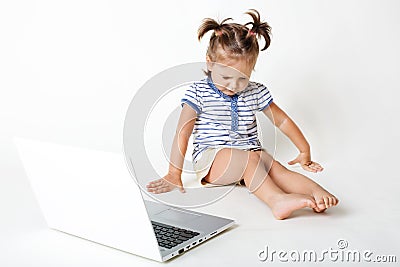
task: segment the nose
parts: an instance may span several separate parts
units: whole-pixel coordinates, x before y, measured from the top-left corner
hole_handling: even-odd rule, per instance
[[[230,81],[229,88],[230,90],[236,92],[237,92],[239,88],[239,84],[238,81],[232,81],[231,83]]]

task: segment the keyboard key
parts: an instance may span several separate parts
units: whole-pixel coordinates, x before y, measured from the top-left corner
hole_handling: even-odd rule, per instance
[[[156,222],[152,222],[153,227],[159,246],[169,249],[190,239],[195,236],[199,235],[200,233],[189,230],[176,227]]]

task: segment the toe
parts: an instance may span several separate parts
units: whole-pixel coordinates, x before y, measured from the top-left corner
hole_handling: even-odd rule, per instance
[[[333,197],[334,205],[336,206],[338,204],[338,200],[334,195]]]
[[[321,209],[317,206],[314,210],[313,208],[314,212],[319,213],[321,213],[325,211],[327,209]]]
[[[318,200],[317,199],[316,203],[319,210],[323,210],[327,208],[326,207],[323,199],[322,198]]]
[[[317,208],[317,206],[315,200],[310,198],[311,199],[307,199],[307,206],[313,209]]]
[[[332,198],[331,197],[327,197],[327,203],[328,207],[327,205],[328,208],[332,206],[333,202],[332,203]]]
[[[323,196],[323,200],[324,202],[325,208],[329,208],[329,199],[326,195],[324,198]]]
[[[331,196],[330,199],[330,207],[337,205],[335,204],[335,200],[334,196]]]

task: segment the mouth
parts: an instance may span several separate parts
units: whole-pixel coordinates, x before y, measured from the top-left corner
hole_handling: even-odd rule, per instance
[[[223,93],[227,95],[231,96],[239,92],[239,91],[232,90],[224,86],[220,86],[220,87],[217,86],[218,89]]]
[[[224,93],[229,94],[235,94],[239,91],[232,90],[225,87],[224,89]]]
[[[225,93],[227,95],[233,95],[237,93],[234,91],[228,90],[224,90],[223,93]]]

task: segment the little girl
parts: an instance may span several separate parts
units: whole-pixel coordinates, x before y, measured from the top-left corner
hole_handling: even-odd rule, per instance
[[[260,22],[260,14],[253,9],[245,13],[252,17],[253,21],[243,25],[235,23],[226,23],[230,18],[219,23],[209,18],[204,20],[198,31],[199,40],[209,31],[213,31],[206,56],[207,66],[207,78],[192,84],[182,100],[182,108],[171,152],[169,171],[163,178],[150,182],[147,186],[148,191],[156,194],[170,191],[178,187],[184,193],[181,177],[183,164],[190,135],[194,135],[193,165],[197,177],[202,184],[223,185],[241,183],[270,207],[274,216],[278,219],[285,219],[295,210],[308,207],[319,213],[338,204],[338,199],[306,176],[287,169],[262,148],[258,138],[255,112],[261,111],[292,141],[299,151],[299,155],[288,164],[292,165],[298,163],[307,171],[318,172],[324,170],[319,164],[311,160],[310,146],[300,130],[288,115],[277,106],[267,88],[262,84],[249,80],[257,60],[259,49],[257,37],[264,37],[265,45],[260,51],[266,50],[270,44],[270,26],[265,22]]]

